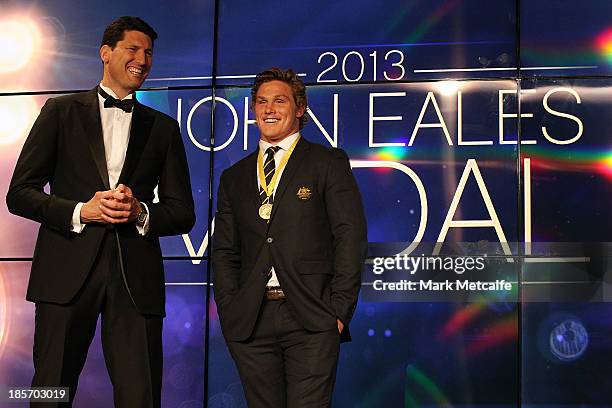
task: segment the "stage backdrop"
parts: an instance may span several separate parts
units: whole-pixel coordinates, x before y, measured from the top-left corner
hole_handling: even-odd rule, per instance
[[[612,139],[609,126],[612,114],[612,4],[607,0],[478,1],[468,0],[309,1],[296,4],[275,0],[266,3],[231,0],[177,1],[5,1],[0,1],[0,344],[0,387],[23,387],[31,383],[34,309],[24,298],[38,224],[10,215],[3,200],[21,146],[46,99],[92,88],[100,81],[102,67],[97,53],[106,24],[121,15],[140,15],[158,30],[152,73],[137,98],[179,120],[188,157],[198,220],[190,234],[163,239],[167,288],[163,407],[246,407],[238,375],[223,340],[210,284],[209,245],[213,233],[217,189],[221,172],[256,148],[258,136],[248,88],[257,72],[272,66],[294,69],[308,85],[310,119],[302,134],[308,140],[347,151],[364,201],[368,224],[369,251],[359,304],[351,328],[354,341],[342,346],[334,404],[339,407],[511,407],[612,406],[612,303],[611,274]],[[98,339],[94,341],[82,376],[75,406],[97,408],[112,406],[112,393]]]

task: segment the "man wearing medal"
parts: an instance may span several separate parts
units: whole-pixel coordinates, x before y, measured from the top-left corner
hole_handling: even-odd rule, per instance
[[[257,75],[251,91],[252,103],[261,137],[257,150],[222,173],[217,200],[216,224],[212,255],[215,299],[223,333],[240,375],[249,407],[288,408],[331,406],[340,342],[351,340],[348,327],[354,312],[361,283],[360,277],[367,246],[366,224],[360,195],[347,156],[342,150],[311,143],[299,134],[306,121],[307,104],[305,86],[293,71],[272,68]]]

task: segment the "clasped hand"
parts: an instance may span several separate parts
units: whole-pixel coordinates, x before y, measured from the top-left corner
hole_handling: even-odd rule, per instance
[[[81,207],[81,222],[86,223],[103,223],[114,224],[132,222],[136,220],[141,211],[141,203],[134,197],[130,188],[120,183],[114,190],[100,191],[96,192],[92,198]]]

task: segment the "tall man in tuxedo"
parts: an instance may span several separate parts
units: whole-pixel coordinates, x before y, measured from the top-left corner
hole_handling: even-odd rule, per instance
[[[301,137],[300,130],[305,123],[307,103],[304,83],[292,72],[273,68],[258,74],[252,89],[252,103],[261,137],[257,150],[222,173],[219,187],[213,252],[214,290],[223,333],[238,368],[249,406],[270,408],[325,407],[330,406],[337,365],[340,340],[350,340],[348,326],[355,309],[367,244],[366,225],[360,195],[346,155],[343,151],[314,144]]]
[[[187,233],[195,223],[194,207],[185,152],[177,122],[164,114],[141,104],[135,98],[134,91],[140,87],[151,69],[156,31],[138,17],[121,17],[109,25],[104,32],[100,53],[104,71],[100,85],[88,92],[48,99],[23,146],[7,195],[7,206],[12,213],[31,219],[41,224],[35,249],[26,299],[37,303],[33,352],[35,371],[32,386],[69,386],[71,407],[80,373],[95,331],[98,315],[102,315],[102,341],[106,363],[114,389],[114,400],[117,407],[159,407],[161,403],[162,361],[162,319],[165,313],[165,295],[163,265],[158,236]],[[154,200],[154,190],[157,185],[159,200]],[[48,182],[50,187],[48,195],[43,189]]]

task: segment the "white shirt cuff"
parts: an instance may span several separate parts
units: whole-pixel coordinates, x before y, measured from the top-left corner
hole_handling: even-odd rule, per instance
[[[139,203],[145,208],[147,213],[144,225],[140,227],[137,223],[136,226],[138,233],[142,236],[146,235],[149,229],[149,224],[150,214],[148,210],[148,206],[143,202]]]
[[[83,230],[85,228],[85,224],[81,223],[80,212],[81,214],[81,209],[84,204],[85,203],[79,202],[75,207],[73,211],[71,226],[71,231],[77,234],[80,234]]]

